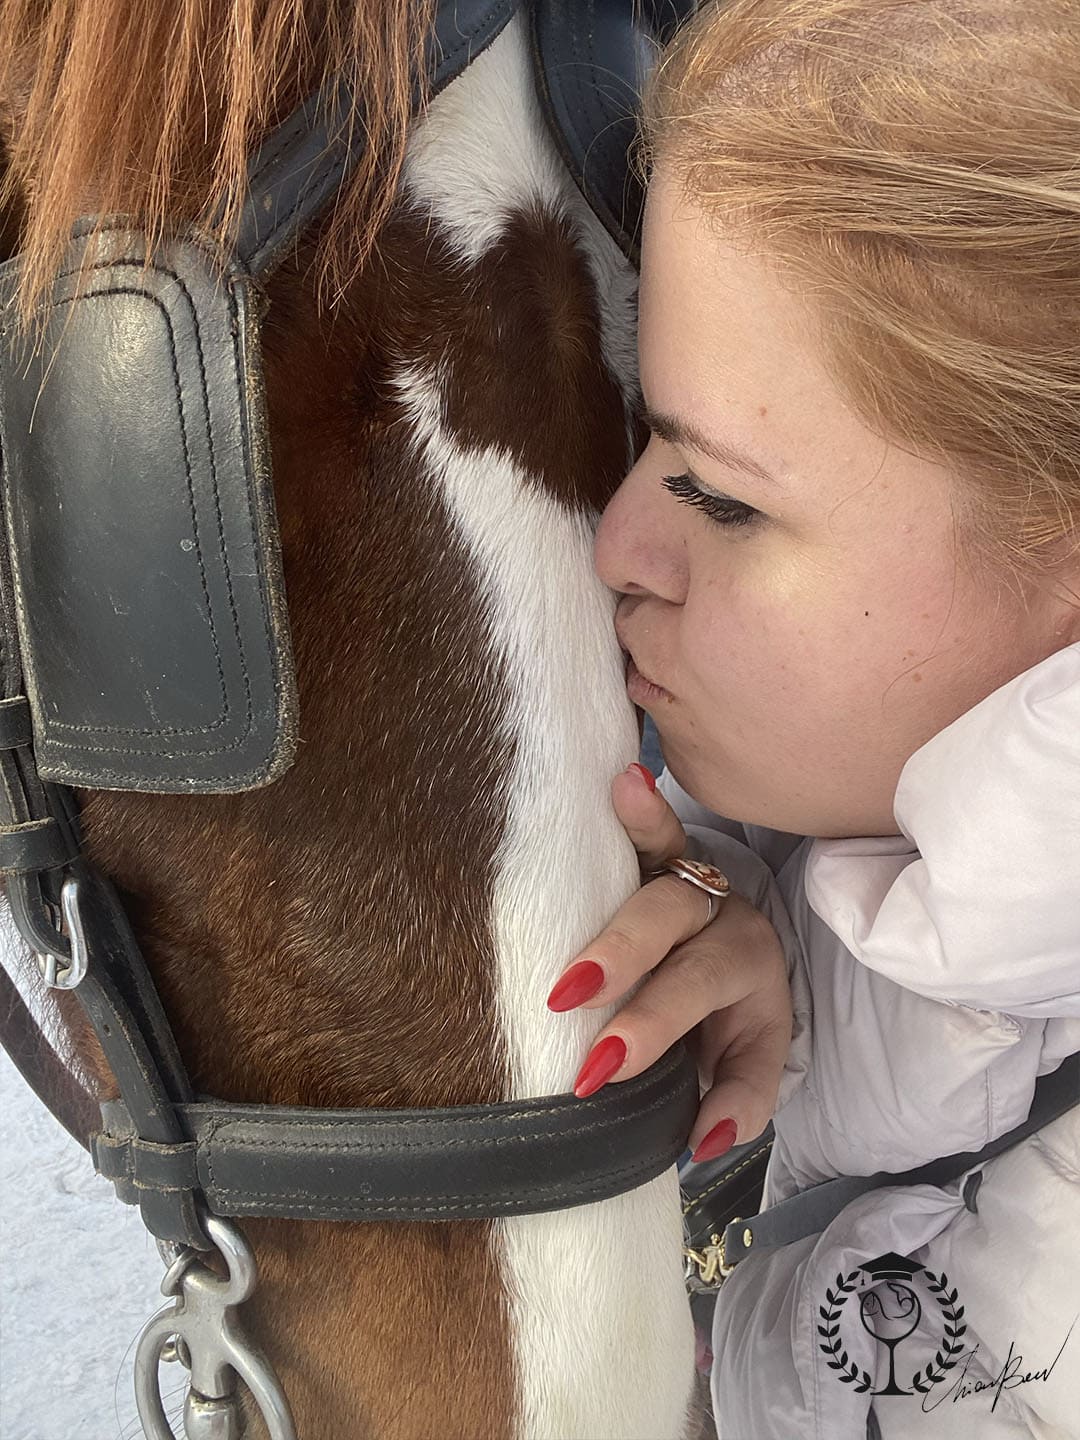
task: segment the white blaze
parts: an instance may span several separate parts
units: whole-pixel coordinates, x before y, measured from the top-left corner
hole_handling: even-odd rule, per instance
[[[497,859],[493,905],[498,1019],[510,1060],[510,1099],[568,1091],[595,1035],[616,1009],[552,1014],[544,1003],[554,980],[639,884],[636,856],[610,805],[610,782],[638,753],[637,721],[624,689],[622,659],[612,627],[615,596],[592,572],[594,517],[569,512],[502,449],[463,447],[445,425],[439,374],[410,367],[399,372],[397,386],[420,457],[472,562],[488,623],[487,640],[508,676],[504,721],[515,743],[506,832]],[[609,1201],[493,1221],[492,1234],[511,1306],[519,1378],[520,1440],[684,1440],[693,1373],[693,1326],[681,1276],[682,1226],[675,1166],[658,1179]],[[536,204],[575,218],[600,296],[605,357],[624,390],[633,388],[633,277],[557,160],[535,101],[524,19],[520,14],[482,57],[438,99],[412,139],[406,182],[415,204],[429,213],[464,262],[473,262],[497,239],[509,215]]]

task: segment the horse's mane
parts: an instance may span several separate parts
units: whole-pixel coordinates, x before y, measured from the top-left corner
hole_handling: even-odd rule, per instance
[[[319,296],[338,295],[363,264],[394,199],[413,105],[413,84],[435,0],[136,0],[0,0],[0,231],[8,251],[18,246],[26,256],[18,310],[24,324],[54,270],[74,219],[89,213],[141,215],[152,246],[174,225],[207,218],[224,206],[216,233],[225,244],[236,232],[244,197],[247,160],[256,143],[331,75],[344,74],[364,104],[340,119],[361,157],[322,233],[316,259]]]

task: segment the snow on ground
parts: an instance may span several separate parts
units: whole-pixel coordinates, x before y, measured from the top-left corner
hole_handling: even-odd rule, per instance
[[[132,1381],[134,1341],[147,1318],[169,1303],[158,1291],[164,1267],[136,1209],[120,1203],[110,1183],[94,1173],[91,1160],[34,1095],[5,1053],[0,1049],[0,1440],[134,1440],[141,1435],[134,1403]],[[175,1379],[177,1409],[186,1372],[179,1365],[162,1367],[164,1380]]]

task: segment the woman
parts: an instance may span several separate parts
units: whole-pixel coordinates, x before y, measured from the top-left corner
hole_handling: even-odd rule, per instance
[[[643,247],[640,305],[641,379],[651,440],[603,516],[594,551],[599,575],[620,594],[615,627],[630,658],[628,692],[655,720],[667,768],[657,791],[646,772],[617,777],[612,799],[647,868],[682,852],[721,866],[736,892],[707,927],[703,893],[669,874],[642,887],[557,985],[551,1006],[607,1005],[656,969],[597,1039],[577,1093],[635,1075],[693,1026],[708,1089],[692,1137],[697,1161],[757,1135],[775,1110],[767,1206],[837,1176],[903,1171],[952,1152],[976,1151],[1026,1118],[1036,1080],[1080,1048],[1080,79],[1080,7],[1072,0],[736,0],[701,12],[669,52],[647,95],[645,137],[654,166]],[[1069,1436],[1080,1428],[1080,1107],[983,1167],[982,1184],[880,1188],[849,1205],[819,1234],[743,1261],[718,1294],[711,1389],[721,1440],[816,1436]],[[844,1289],[836,1287],[879,1256],[888,1261]]]

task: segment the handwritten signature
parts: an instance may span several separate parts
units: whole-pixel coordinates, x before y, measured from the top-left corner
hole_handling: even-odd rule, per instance
[[[1075,1318],[1062,1344],[1050,1365],[1040,1370],[1021,1373],[1023,1354],[1014,1355],[1015,1341],[1011,1342],[1008,1355],[999,1373],[990,1380],[968,1379],[967,1371],[979,1348],[978,1344],[963,1357],[959,1376],[947,1389],[939,1390],[937,1386],[922,1399],[921,1408],[927,1413],[951,1396],[953,1402],[984,1391],[995,1390],[991,1413],[995,1409],[1002,1392],[1036,1380],[1048,1380],[1069,1339],[1076,1324]]]

